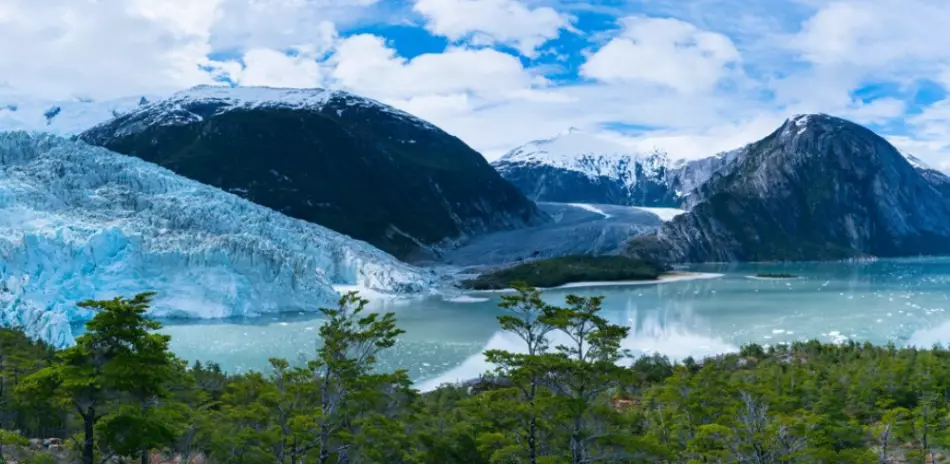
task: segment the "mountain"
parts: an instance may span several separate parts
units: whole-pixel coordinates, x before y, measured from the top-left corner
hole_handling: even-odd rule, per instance
[[[87,99],[78,99],[67,101],[51,101],[5,92],[0,87],[0,131],[35,131],[67,136],[77,134],[98,124],[134,110],[147,103],[155,97],[139,96],[100,101]]]
[[[431,272],[412,267],[373,247],[317,225],[290,218],[220,190],[189,180],[142,160],[49,135],[0,133],[0,326],[22,326],[28,333],[62,347],[72,342],[70,323],[87,319],[92,315],[74,304],[82,299],[127,296],[144,291],[158,291],[152,313],[157,316],[208,318],[249,315],[278,311],[315,311],[319,306],[336,303],[335,285],[355,286],[384,293],[415,293],[427,291],[437,279]]]
[[[671,207],[678,207],[689,202],[691,193],[720,169],[735,160],[741,149],[698,160],[689,161],[681,160],[671,161],[665,153],[658,151],[648,154],[642,154],[599,135],[572,129],[565,133],[549,139],[530,142],[511,151],[492,164],[497,170],[532,200],[545,202],[584,203]]]
[[[885,140],[864,127],[836,117],[820,114],[794,116],[764,139],[746,147],[728,167],[720,170],[696,191],[700,199],[690,211],[663,225],[654,236],[635,238],[628,247],[630,254],[679,262],[797,260],[838,259],[869,256],[895,256],[950,253],[950,198]]]
[[[950,176],[928,165],[924,162],[911,154],[903,153],[903,155],[914,168],[932,185],[950,198]]]
[[[418,118],[375,101],[340,91],[209,87],[205,86],[178,93],[165,100],[154,102],[82,133],[80,140],[162,165],[181,175],[230,192],[293,217],[316,223],[372,244],[403,259],[411,260],[438,253],[438,248],[487,232],[512,229],[542,223],[548,219],[535,205],[494,171],[481,155],[456,138]]]
[[[637,153],[629,148],[598,135],[574,129],[550,139],[533,141],[511,151],[492,164],[498,172],[534,201],[654,206],[674,206],[677,202],[677,194],[668,186],[667,177],[670,163],[665,154],[660,152],[645,155]]]

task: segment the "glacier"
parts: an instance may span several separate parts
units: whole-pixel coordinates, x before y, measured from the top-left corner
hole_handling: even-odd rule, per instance
[[[0,325],[21,327],[27,334],[60,347],[74,343],[70,325],[90,319],[92,313],[75,305],[80,300],[128,296],[145,291],[157,292],[150,314],[156,317],[219,318],[282,311],[310,311],[335,302],[339,295],[333,286],[350,286],[384,294],[416,294],[430,291],[438,281],[437,273],[405,264],[372,246],[311,223],[293,219],[220,190],[187,179],[142,160],[47,134],[0,132]]]
[[[146,95],[105,100],[76,99],[72,100],[46,100],[24,95],[15,94],[4,90],[0,85],[0,131],[35,131],[67,136],[74,135],[133,110],[163,96],[157,95]]]

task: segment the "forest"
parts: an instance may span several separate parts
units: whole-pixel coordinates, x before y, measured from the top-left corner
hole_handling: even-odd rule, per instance
[[[0,330],[0,442],[4,462],[35,463],[359,463],[831,463],[945,463],[950,445],[950,351],[938,346],[926,350],[854,343],[834,345],[812,341],[773,346],[746,345],[738,352],[705,359],[674,362],[660,355],[634,357],[621,347],[629,329],[609,323],[601,314],[602,298],[569,296],[559,305],[546,304],[537,290],[519,284],[516,292],[502,296],[500,327],[524,340],[524,352],[489,351],[485,354],[496,368],[479,379],[423,393],[415,390],[405,372],[380,372],[374,368],[377,356],[397,343],[402,332],[394,315],[368,312],[367,301],[354,292],[343,296],[336,307],[322,309],[321,342],[308,365],[294,365],[283,359],[271,359],[269,371],[228,375],[212,362],[187,364],[168,351],[169,337],[156,332],[161,326],[146,315],[153,294],[79,303],[97,312],[73,347],[56,351],[14,329]]]
[[[535,259],[509,267],[484,272],[474,279],[461,282],[463,287],[478,290],[498,290],[511,288],[517,283],[539,288],[550,288],[574,282],[619,281],[640,281],[657,280],[664,272],[670,270],[666,266],[638,259],[621,256],[605,256],[573,255],[554,258]]]

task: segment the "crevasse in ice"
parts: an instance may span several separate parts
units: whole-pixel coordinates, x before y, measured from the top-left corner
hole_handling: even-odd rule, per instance
[[[152,310],[155,316],[214,318],[278,311],[305,311],[333,303],[338,296],[332,285],[350,285],[385,293],[415,293],[427,291],[435,283],[435,275],[398,261],[375,247],[313,224],[292,219],[233,195],[181,177],[154,164],[54,136],[17,132],[0,134],[0,325],[21,327],[29,334],[63,347],[73,342],[69,323],[88,319],[92,314],[76,306],[76,301],[132,295],[144,291],[158,291]]]

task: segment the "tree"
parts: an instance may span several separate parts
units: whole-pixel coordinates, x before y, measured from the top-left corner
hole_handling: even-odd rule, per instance
[[[76,411],[83,424],[82,463],[93,464],[96,453],[96,426],[105,416],[110,418],[101,429],[106,435],[104,441],[128,453],[132,446],[139,450],[164,443],[172,435],[167,427],[147,411],[146,404],[164,395],[165,385],[174,369],[175,362],[168,350],[168,337],[151,333],[161,325],[145,316],[154,293],[142,293],[131,299],[119,297],[111,300],[82,302],[79,306],[96,310],[97,314],[87,324],[87,332],[76,339],[76,345],[59,352],[52,364],[27,377],[18,388],[20,395],[52,398]],[[143,433],[128,434],[128,427],[142,427]]]
[[[549,346],[548,334],[555,328],[555,318],[557,309],[545,303],[541,298],[539,291],[520,283],[514,283],[516,295],[503,295],[499,306],[509,313],[498,317],[499,323],[504,330],[514,334],[525,344],[526,353],[515,353],[499,350],[490,350],[485,353],[487,361],[496,365],[499,374],[513,383],[520,391],[527,408],[523,413],[526,423],[527,459],[530,464],[536,464],[538,457],[538,423],[539,411],[537,401],[542,380],[548,375],[548,366],[545,359]]]
[[[405,332],[397,328],[394,314],[365,313],[365,307],[369,303],[355,292],[348,292],[340,298],[337,308],[320,310],[329,320],[319,329],[323,344],[319,349],[317,359],[309,365],[319,389],[319,407],[314,422],[317,430],[318,462],[324,464],[330,461],[331,456],[336,455],[337,462],[347,462],[352,429],[356,424],[360,406],[388,393],[388,387],[409,384],[404,370],[389,374],[374,373],[373,368],[381,351],[395,345],[396,337]]]
[[[313,419],[313,408],[317,401],[316,387],[309,369],[292,368],[285,359],[270,358],[272,373],[270,378],[274,386],[272,394],[265,396],[265,400],[274,411],[276,426],[280,428],[281,440],[275,444],[274,455],[278,462],[284,463],[289,459],[290,464],[297,464],[312,447],[314,435],[310,433],[308,425]]]
[[[555,347],[559,356],[553,358],[549,368],[553,378],[550,383],[556,394],[565,400],[567,412],[566,417],[569,429],[569,447],[572,464],[590,463],[593,458],[590,447],[593,441],[607,438],[612,433],[605,431],[594,433],[590,425],[596,412],[613,417],[617,413],[604,398],[605,394],[615,388],[628,371],[617,364],[624,356],[620,346],[630,329],[609,323],[601,315],[603,297],[586,298],[568,294],[566,298],[567,308],[557,309],[551,321],[552,325],[567,336],[568,342]]]

